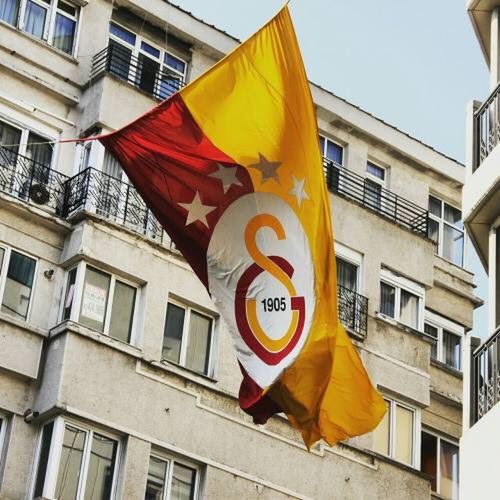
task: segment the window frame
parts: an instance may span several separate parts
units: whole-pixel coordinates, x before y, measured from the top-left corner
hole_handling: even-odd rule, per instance
[[[415,469],[420,469],[420,456],[421,422],[421,418],[420,409],[412,406],[397,399],[384,395],[383,397],[385,402],[389,403],[389,441],[388,445],[389,451],[389,455],[376,451],[378,453],[398,462]],[[412,464],[407,464],[395,458],[396,442],[395,436],[396,430],[396,411],[397,405],[413,413],[412,446],[411,454],[412,458]]]
[[[1,411],[0,412],[0,420],[1,424],[0,431],[0,464],[2,463],[2,459],[4,456],[4,445],[6,442],[7,429],[8,423],[8,419],[6,414]]]
[[[44,480],[42,490],[42,497],[53,498],[55,494],[55,489],[57,485],[57,481],[66,425],[67,424],[85,433],[85,439],[80,468],[80,476],[77,488],[77,500],[83,500],[92,446],[92,437],[96,433],[117,442],[116,457],[113,472],[113,480],[110,498],[112,499],[116,496],[121,465],[122,441],[118,436],[106,431],[104,431],[93,426],[86,426],[71,418],[59,416],[53,419],[45,421],[40,427],[31,477],[30,492],[30,498],[34,497],[37,476],[42,447],[42,436],[43,428],[52,422],[53,424],[53,431],[50,443]]]
[[[365,172],[365,177],[369,180],[381,186],[382,189],[387,189],[388,168],[371,159],[367,159],[366,163]],[[384,173],[384,179],[381,179],[368,171],[368,165],[370,164],[377,168],[381,169]]]
[[[428,209],[429,219],[430,219],[438,223],[438,238],[437,247],[434,253],[448,262],[461,268],[465,268],[465,263],[466,257],[465,253],[466,245],[466,241],[465,226],[464,226],[462,209],[450,203],[449,203],[439,196],[429,192],[428,197]],[[458,264],[443,255],[444,231],[444,226],[446,225],[462,234],[462,263]],[[459,211],[461,215],[462,225],[462,229],[459,228],[451,223],[446,221],[444,217],[444,213],[445,205],[447,205],[453,209]],[[431,213],[430,208],[430,196],[441,202],[441,214],[439,217],[436,215]]]
[[[29,0],[42,8],[46,11],[46,15],[43,33],[41,39],[35,36],[26,31],[25,26],[25,22],[26,8],[28,0],[19,0],[19,9],[17,18],[15,24],[11,25],[5,21],[0,21],[15,27],[30,36],[45,43],[54,49],[73,58],[77,58],[77,49],[79,41],[81,24],[82,10],[81,6],[70,0],[49,0],[50,4],[45,3],[43,0]],[[56,18],[58,13],[69,19],[75,21],[75,31],[71,53],[68,53],[54,46],[53,41]],[[59,1],[65,2],[73,6],[77,14],[73,17],[59,7]]]
[[[36,287],[39,263],[39,259],[24,251],[0,242],[0,249],[4,250],[3,260],[1,264],[0,275],[0,311],[3,304],[4,295],[9,265],[12,252],[12,250],[35,261],[35,265],[31,290],[28,307],[25,319],[20,319],[3,312],[1,313],[21,321],[29,323],[31,315],[34,299],[34,291]]]
[[[70,321],[80,324],[80,317],[86,273],[88,267],[92,268],[101,273],[108,275],[110,278],[110,283],[106,301],[106,308],[102,332],[82,324],[82,326],[124,344],[139,347],[139,327],[140,309],[142,301],[142,287],[139,285],[116,274],[102,269],[92,264],[87,263],[84,259],[66,270],[59,315],[60,321]],[[136,292],[135,297],[131,328],[128,342],[110,336],[109,333],[116,280],[134,288]],[[68,318],[64,318],[64,313],[70,273],[76,268],[76,276],[74,286],[73,297]]]
[[[188,71],[188,61],[182,57],[160,46],[156,43],[144,37],[140,33],[136,33],[131,29],[112,19],[110,19],[108,29],[108,38],[119,44],[124,46],[132,51],[131,56],[138,59],[140,53],[154,61],[159,62],[159,71],[169,71],[180,77],[180,78],[183,83],[187,83]],[[133,45],[111,33],[110,29],[111,23],[122,29],[133,34],[135,37],[135,44]],[[184,63],[185,67],[184,73],[182,73],[168,65],[165,61],[166,54],[170,55]],[[141,49],[142,41],[160,51],[160,57],[157,59],[149,53]],[[131,81],[136,82],[137,72],[137,68],[128,67],[128,80]]]
[[[172,481],[174,466],[176,463],[195,470],[195,476],[193,498],[198,500],[201,489],[201,482],[202,468],[200,464],[193,462],[181,457],[171,454],[162,452],[155,449],[152,449],[149,455],[150,459],[152,457],[162,461],[167,462],[167,471],[165,481],[165,489],[164,494],[161,500],[170,500]],[[148,477],[149,475],[149,463],[148,465]]]
[[[347,148],[342,143],[331,138],[326,136],[325,134],[319,133],[318,136],[324,140],[324,146],[321,152],[322,158],[326,159],[332,162],[335,166],[340,167],[346,167],[346,152]],[[327,141],[342,149],[342,163],[338,163],[331,160],[326,157],[327,146]],[[320,138],[319,143],[321,144]]]
[[[460,449],[459,442],[445,437],[441,434],[436,431],[425,426],[421,426],[420,434],[425,433],[435,437],[437,440],[436,455],[436,485],[437,491],[431,490],[441,496],[440,489],[441,491],[441,470],[440,466],[441,444],[441,440],[442,440],[454,446],[456,446],[459,451],[460,456]],[[457,488],[459,487],[460,481],[460,473],[458,479],[458,483]],[[421,464],[419,464],[419,468],[421,471]]]
[[[167,297],[167,307],[165,311],[165,315],[164,330],[162,338],[162,350],[163,348],[163,341],[165,337],[165,329],[168,311],[168,306],[170,303],[185,310],[179,360],[178,364],[177,362],[161,357],[160,361],[163,363],[167,362],[183,368],[200,375],[211,378],[215,378],[215,367],[216,363],[215,359],[216,355],[215,353],[217,345],[216,336],[216,327],[217,315],[193,304],[173,296]],[[209,348],[207,372],[203,373],[190,368],[185,365],[187,349],[189,337],[189,328],[191,317],[191,312],[194,312],[210,319],[211,321],[210,343]],[[188,316],[188,321],[185,320]]]
[[[405,326],[419,331],[423,331],[424,325],[425,288],[412,280],[396,274],[385,268],[381,268],[379,284],[384,283],[395,288],[395,315],[392,317],[380,312],[381,306],[381,300],[380,285],[379,288],[379,313],[384,317],[390,318]],[[401,289],[413,295],[417,296],[418,300],[418,311],[417,326],[413,327],[400,321],[401,297]]]
[[[460,354],[459,364],[460,366],[458,369],[448,364],[444,359],[443,331],[445,330],[450,333],[460,338],[460,353],[462,353],[462,345],[465,334],[465,328],[457,323],[454,322],[427,309],[425,309],[424,320],[424,325],[426,323],[436,328],[438,332],[437,343],[437,354],[436,361],[446,365],[450,368],[458,371],[462,371],[463,363],[462,355]]]
[[[363,294],[363,254],[346,246],[341,243],[336,241],[334,244],[335,256],[357,267],[357,288],[354,292],[359,294]]]

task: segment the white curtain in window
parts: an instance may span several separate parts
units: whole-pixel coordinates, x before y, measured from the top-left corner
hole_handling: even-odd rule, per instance
[[[405,324],[413,328],[418,328],[418,297],[410,293],[405,290],[401,290],[400,322]]]
[[[19,0],[0,0],[0,19],[12,25],[15,25],[17,21],[19,6]]]
[[[45,22],[47,14],[47,10],[35,3],[30,0],[28,0],[26,6],[25,18],[24,23],[24,27],[25,31],[38,38],[42,38],[44,33]]]
[[[75,21],[64,16],[59,14],[57,14],[55,23],[53,45],[57,48],[69,54],[71,54],[73,50],[73,46],[75,33],[76,23]]]

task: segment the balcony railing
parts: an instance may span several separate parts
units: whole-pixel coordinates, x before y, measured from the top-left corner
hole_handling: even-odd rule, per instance
[[[357,202],[381,216],[424,236],[428,236],[428,211],[382,187],[378,184],[351,171],[329,160],[324,158],[324,171],[328,188],[338,194]]]
[[[478,168],[484,160],[492,151],[496,147],[500,140],[500,84],[491,94],[488,98],[475,113],[474,118],[474,133],[475,153],[474,170]]]
[[[471,399],[472,425],[480,419],[500,401],[500,327],[496,332],[483,344],[473,352],[472,356],[471,377]]]
[[[0,191],[43,209],[61,215],[63,207],[65,184],[68,177],[52,169],[47,165],[35,161],[27,157],[23,156],[8,148],[0,146]]]
[[[345,327],[355,332],[364,338],[367,333],[368,303],[368,298],[365,297],[341,285],[338,285],[338,301],[339,319]]]
[[[88,168],[67,181],[63,217],[70,217],[80,211],[85,210],[96,214],[115,223],[122,225],[159,243],[170,243],[169,239],[153,214],[146,206],[144,202],[134,187],[113,177],[93,168]]]
[[[142,55],[137,57],[132,54],[131,50],[116,43],[110,43],[110,45],[102,50],[93,57],[91,70],[90,81],[94,80],[104,73],[109,73],[129,83],[147,93],[156,99],[163,100],[167,98],[182,88],[185,84],[181,76],[169,71],[162,69],[159,62]]]

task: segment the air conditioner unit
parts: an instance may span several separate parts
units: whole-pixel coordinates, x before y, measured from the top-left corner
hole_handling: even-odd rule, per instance
[[[29,191],[29,196],[32,201],[37,204],[42,205],[47,204],[50,198],[50,194],[45,184],[37,183],[39,184],[34,184],[30,186]]]

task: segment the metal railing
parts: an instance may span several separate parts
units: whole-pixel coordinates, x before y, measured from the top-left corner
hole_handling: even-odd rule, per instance
[[[21,155],[11,149],[0,146],[0,191],[24,201],[60,215],[63,209],[65,186],[68,177],[52,169],[48,166]]]
[[[498,328],[494,334],[483,344],[474,351],[472,355],[471,374],[471,412],[472,420],[471,425],[480,419],[500,401],[500,328]]]
[[[324,171],[328,188],[338,194],[357,202],[381,216],[424,236],[428,236],[428,211],[384,188],[372,180],[363,177],[329,160],[324,158]]]
[[[79,211],[84,210],[94,213],[108,220],[126,227],[160,243],[170,243],[170,240],[153,214],[146,206],[143,200],[134,187],[129,184],[93,168],[89,167],[67,181],[63,217],[70,217]]]
[[[474,126],[475,158],[473,170],[476,170],[484,160],[498,144],[500,140],[500,84],[491,94],[489,97],[474,114]]]
[[[338,285],[338,304],[339,318],[343,325],[357,333],[363,337],[366,337],[367,332],[368,310],[368,298],[361,295],[341,285]]]
[[[161,68],[160,62],[151,59],[144,55],[137,57],[132,54],[131,50],[111,41],[108,46],[93,56],[90,81],[97,78],[104,73],[109,73],[131,84],[159,100],[164,100],[182,88],[185,84],[181,76]]]

